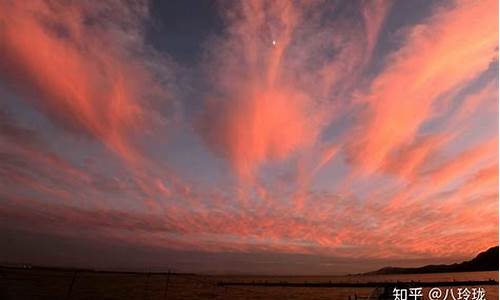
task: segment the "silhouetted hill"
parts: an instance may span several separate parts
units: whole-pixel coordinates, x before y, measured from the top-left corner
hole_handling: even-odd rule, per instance
[[[364,273],[366,275],[391,274],[410,274],[433,273],[467,272],[484,271],[498,271],[499,257],[499,247],[496,246],[478,254],[476,257],[471,260],[449,265],[427,265],[422,267],[410,268],[390,267],[386,267],[375,271]]]

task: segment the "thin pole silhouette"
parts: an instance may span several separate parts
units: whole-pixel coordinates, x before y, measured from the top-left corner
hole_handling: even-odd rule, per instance
[[[170,270],[168,270],[168,271],[165,283],[164,298],[165,299],[167,299],[167,295],[169,282],[170,276]]]
[[[66,299],[69,300],[70,300],[73,287],[76,280],[77,275],[78,271],[75,271],[73,275],[72,280],[69,287],[68,292]]]
[[[144,299],[148,298],[145,296],[149,294],[148,292],[149,278],[151,274],[148,271],[146,278],[145,288],[144,293]]]

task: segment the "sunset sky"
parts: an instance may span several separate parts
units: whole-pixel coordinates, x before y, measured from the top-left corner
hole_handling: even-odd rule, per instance
[[[94,268],[229,273],[290,274],[335,274],[367,271],[389,265],[407,266],[462,261],[498,243],[498,0],[450,1],[207,1],[41,1],[0,0],[0,240],[0,262]]]

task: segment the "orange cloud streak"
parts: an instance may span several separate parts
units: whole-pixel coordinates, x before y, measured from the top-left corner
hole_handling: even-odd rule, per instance
[[[440,96],[473,78],[486,69],[489,63],[497,56],[498,34],[497,9],[499,4],[495,1],[459,1],[451,9],[437,8],[427,23],[419,25],[408,31],[404,46],[390,57],[386,68],[372,83],[370,93],[365,97],[370,106],[370,114],[360,133],[350,147],[354,160],[363,170],[371,172],[380,169],[388,155],[404,144],[412,141],[420,125],[432,115],[432,103]]]
[[[251,179],[261,164],[274,160],[283,161],[299,151],[315,144],[319,132],[331,119],[335,105],[330,91],[336,86],[345,91],[354,81],[354,74],[361,70],[376,40],[376,36],[388,6],[382,2],[363,6],[360,14],[366,24],[353,24],[352,20],[341,20],[323,26],[321,15],[332,9],[333,5],[324,6],[306,2],[272,1],[252,1],[230,6],[225,10],[229,27],[224,38],[214,42],[210,57],[211,61],[208,67],[217,91],[207,102],[207,107],[199,123],[203,135],[214,149],[228,159],[241,178]],[[332,51],[338,53],[332,57]],[[346,28],[344,32],[338,28]]]
[[[137,11],[117,3],[108,3],[66,4],[38,0],[29,2],[3,1],[0,7],[0,38],[2,42],[0,48],[1,61],[0,72],[17,87],[30,91],[29,95],[42,110],[55,121],[62,123],[65,128],[85,132],[101,140],[113,150],[130,159],[135,159],[136,154],[127,141],[128,132],[141,126],[145,118],[145,99],[149,96],[143,86],[154,86],[151,75],[142,61],[131,53],[133,49],[142,51],[140,38],[135,35],[140,19],[141,5],[137,5]],[[95,14],[108,13],[103,19],[92,21]]]

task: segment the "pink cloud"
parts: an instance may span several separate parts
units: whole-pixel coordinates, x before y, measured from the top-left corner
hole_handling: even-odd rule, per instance
[[[498,5],[495,1],[461,1],[450,7],[438,7],[425,23],[416,26],[408,30],[403,46],[390,57],[385,68],[375,79],[371,85],[370,92],[364,96],[371,109],[349,149],[354,161],[365,171],[373,172],[380,168],[389,155],[403,145],[412,141],[421,124],[432,116],[432,106],[436,99],[474,78],[486,69],[491,61],[497,57],[498,31],[497,16],[494,12]]]
[[[137,155],[128,140],[128,133],[144,126],[148,118],[148,97],[164,93],[153,79],[153,75],[144,62],[144,57],[134,54],[145,50],[140,33],[141,19],[147,8],[142,2],[134,6],[127,6],[112,2],[100,3],[52,3],[37,0],[29,3],[7,1],[1,5],[0,20],[3,24],[0,36],[2,40],[0,72],[6,78],[52,119],[68,129],[86,133],[100,140],[112,150],[131,160]],[[93,22],[88,21],[99,16],[100,20]]]
[[[362,68],[372,48],[387,8],[383,3],[367,4],[360,13],[366,24],[353,24],[352,20],[338,20],[325,26],[321,25],[322,13],[335,9],[335,5],[280,1],[271,2],[253,1],[224,7],[228,28],[223,38],[215,39],[211,45],[208,67],[217,92],[208,97],[206,108],[198,125],[204,137],[215,151],[227,158],[241,178],[252,178],[259,167],[270,161],[284,161],[299,151],[303,151],[314,145],[323,127],[335,117],[334,111],[337,105],[330,95],[333,89],[346,90],[348,85],[352,85],[356,76]],[[331,51],[339,53],[331,58]]]
[[[423,123],[441,114],[433,106],[444,97],[454,97],[496,58],[498,5],[491,1],[458,2],[454,5],[436,7],[429,18],[406,30],[401,48],[393,53],[366,93],[359,91],[365,68],[369,63],[390,6],[387,1],[365,1],[354,10],[364,22],[352,21],[352,16],[326,21],[322,17],[338,8],[330,2],[246,1],[221,7],[227,27],[223,35],[208,41],[204,65],[211,91],[203,91],[204,109],[197,120],[197,129],[210,149],[228,161],[238,179],[253,183],[247,190],[230,181],[207,188],[179,175],[165,163],[139,155],[130,135],[140,134],[154,116],[148,99],[168,94],[157,86],[146,55],[133,55],[145,51],[140,24],[147,8],[140,2],[135,8],[112,4],[50,4],[37,0],[30,7],[20,2],[0,3],[0,14],[2,46],[0,72],[57,126],[91,136],[125,158],[123,173],[78,166],[51,151],[36,135],[15,126],[14,122],[0,123],[3,157],[17,159],[1,161],[2,186],[14,195],[0,195],[12,203],[0,202],[0,216],[39,225],[32,230],[52,230],[64,235],[76,235],[81,229],[101,238],[111,237],[132,243],[182,250],[301,253],[348,257],[399,258],[472,254],[498,242],[497,214],[498,138],[488,138],[450,150],[457,155],[445,154],[462,136],[485,105],[494,108],[498,95],[496,81],[468,94],[435,134],[418,134]],[[311,184],[321,168],[334,168],[333,159],[353,174],[345,176],[351,184],[341,191],[311,189]],[[343,137],[327,140],[329,125],[359,103],[366,104],[368,113],[357,116],[360,131],[350,132],[345,124]],[[257,177],[262,167],[291,161],[293,173],[281,181]],[[366,181],[374,186],[360,200],[356,184]],[[106,12],[105,17],[95,24],[82,19]],[[393,186],[384,184],[383,180],[399,181]],[[33,197],[15,195],[20,189]],[[341,162],[346,153],[350,160]]]

